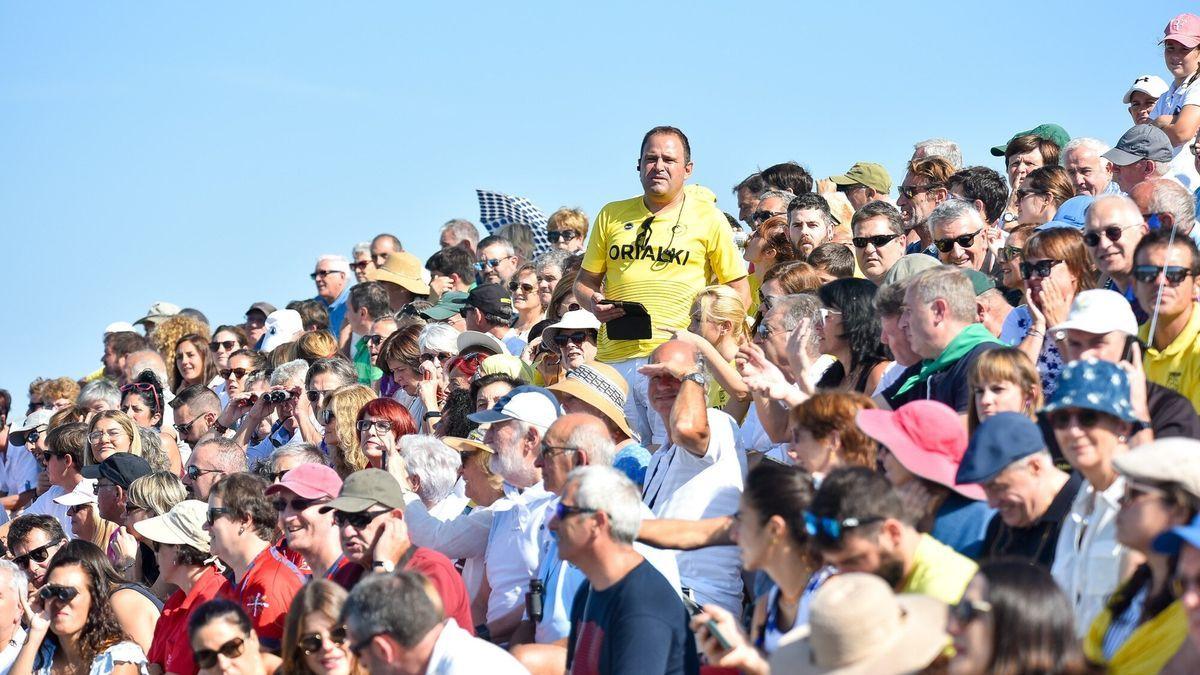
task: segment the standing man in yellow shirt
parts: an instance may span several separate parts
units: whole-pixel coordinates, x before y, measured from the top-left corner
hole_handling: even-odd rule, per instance
[[[1144,369],[1149,380],[1176,391],[1190,400],[1194,407],[1200,412],[1200,314],[1196,300],[1196,278],[1200,270],[1200,258],[1196,245],[1187,234],[1165,227],[1147,233],[1138,244],[1134,252],[1132,273],[1135,293],[1139,303],[1152,318],[1139,329],[1139,337],[1147,346],[1144,358]]]
[[[649,339],[611,340],[606,325],[600,331],[597,360],[613,365],[631,386],[624,413],[646,447],[653,448],[668,443],[665,425],[648,403],[647,378],[638,371],[652,351],[671,336],[670,329],[686,329],[690,322],[689,311],[696,293],[711,284],[726,284],[739,293],[745,306],[750,306],[749,284],[727,220],[715,204],[715,195],[703,187],[685,185],[693,170],[688,139],[680,129],[661,125],[645,133],[637,165],[644,194],[640,196],[607,204],[595,217],[574,291],[579,303],[606,324],[625,315],[618,302],[642,303],[650,316],[653,332]]]

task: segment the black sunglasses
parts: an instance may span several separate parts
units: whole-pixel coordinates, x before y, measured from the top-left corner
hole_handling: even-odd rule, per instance
[[[1172,285],[1178,284],[1191,275],[1191,270],[1185,267],[1179,266],[1172,266],[1138,265],[1133,268],[1132,273],[1136,280],[1143,283],[1154,283],[1157,279],[1159,274],[1163,274],[1167,282]]]
[[[358,530],[364,529],[379,516],[389,512],[385,510],[367,511],[353,513],[334,510],[334,521],[340,529],[348,525]]]
[[[306,655],[310,655],[324,649],[326,638],[323,638],[318,632],[303,636],[298,642],[298,646]],[[329,631],[328,636],[329,642],[340,647],[346,644],[347,636],[347,632],[345,626],[338,626]]]
[[[519,283],[514,281],[509,283],[509,288],[510,292],[515,292],[519,289],[528,294],[536,290],[536,286],[526,283]]]
[[[272,483],[278,482],[280,480],[290,471],[290,469],[277,472],[268,472],[264,475],[268,481]]]
[[[1032,263],[1025,261],[1019,263],[1020,273],[1023,279],[1042,278],[1049,277],[1054,266],[1064,262],[1063,260],[1050,259],[1046,259]]]
[[[963,599],[960,602],[949,607],[949,614],[959,626],[964,626],[985,615],[991,613],[992,609],[992,605],[985,601],[979,601]]]
[[[422,363],[435,360],[445,363],[456,355],[446,352],[431,352],[429,353],[421,353],[420,360]]]
[[[572,515],[583,514],[588,514],[597,513],[596,509],[565,505],[560,501],[557,505],[555,511],[555,520],[562,520]]]
[[[864,249],[869,243],[878,249],[898,238],[901,235],[893,234],[882,235],[853,237],[852,242],[855,248]]]
[[[580,236],[574,230],[561,230],[557,231],[547,231],[547,239],[552,243],[556,243],[561,239],[564,241],[570,241]]]
[[[49,549],[61,543],[62,539],[56,539],[34,549],[23,555],[14,557],[11,562],[23,569],[27,567],[28,562],[31,560],[38,563],[45,562],[49,556]]]
[[[194,465],[188,465],[185,470],[186,476],[193,481],[197,480],[202,475],[208,473],[219,473],[224,474],[225,472],[221,470],[211,469],[201,469]]]
[[[295,498],[290,500],[284,499],[278,499],[273,501],[273,506],[278,513],[283,513],[289,505],[294,512],[299,513],[316,504],[324,503],[329,500],[319,499],[311,499]],[[279,475],[281,476],[287,472],[282,472]]]
[[[44,601],[56,601],[65,604],[69,603],[80,593],[75,587],[48,584],[39,589],[38,596]]]
[[[771,218],[778,216],[785,216],[787,211],[779,212],[764,210],[754,211],[751,217],[751,222],[756,225],[760,225]]]
[[[190,436],[191,430],[195,423],[211,413],[203,413],[186,424],[174,424],[173,426],[181,436]]]
[[[318,278],[324,278],[331,274],[345,274],[340,270],[317,270],[310,274],[310,278],[314,280]]]
[[[929,183],[929,184],[918,186],[906,186],[902,185],[897,188],[899,194],[907,199],[911,200],[916,195],[937,188],[942,187],[943,183]]]
[[[222,515],[228,515],[232,512],[230,509],[223,507],[210,507],[207,511],[207,522],[211,527]]]
[[[583,331],[578,331],[568,334],[556,333],[553,338],[553,342],[560,347],[565,346],[570,342],[579,345],[584,344],[591,337],[591,333]]]
[[[981,229],[971,233],[965,234],[955,237],[934,240],[934,244],[939,252],[948,253],[952,251],[955,244],[964,249],[969,248],[973,243],[975,239],[982,231]]]
[[[367,266],[373,262],[368,260],[351,263],[351,268],[357,271],[362,272],[366,270]]]
[[[242,368],[236,368],[230,369],[228,368],[219,370],[218,373],[223,379],[230,380],[231,375],[236,377],[236,379],[240,380],[250,374],[257,373],[257,370]]]
[[[231,659],[236,658],[242,655],[245,643],[242,638],[235,638],[223,644],[216,650],[203,649],[194,651],[194,659],[196,666],[200,669],[208,669],[213,667],[217,664],[219,655]]]
[[[367,342],[373,345],[377,346],[381,344],[386,338],[384,336],[377,334],[369,334],[371,335],[364,336]]]
[[[1076,419],[1080,427],[1086,429],[1094,428],[1098,424],[1101,417],[1102,413],[1096,410],[1088,409],[1060,409],[1049,414],[1048,418],[1052,426],[1056,429],[1066,429],[1070,424],[1072,419]]]
[[[230,341],[213,341],[209,343],[210,349],[211,351],[215,352],[222,348],[228,351],[232,351],[239,346],[237,341],[228,340]]]
[[[1090,231],[1084,233],[1083,238],[1085,244],[1090,247],[1097,247],[1101,242],[1101,233],[1111,242],[1115,242],[1119,241],[1125,228],[1114,226],[1108,226],[1100,232]]]

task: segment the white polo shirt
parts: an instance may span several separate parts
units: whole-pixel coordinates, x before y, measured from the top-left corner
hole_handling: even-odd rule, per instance
[[[454,619],[450,618],[445,621],[441,633],[434,644],[425,673],[429,675],[474,675],[480,673],[491,675],[528,675],[528,671],[512,656],[506,651],[491,643],[473,636],[458,626]]]
[[[1129,550],[1116,540],[1116,517],[1125,488],[1125,478],[1119,475],[1106,491],[1098,492],[1087,482],[1082,485],[1061,528],[1052,569],[1052,575],[1057,584],[1065,591],[1074,608],[1077,637],[1084,636],[1112,593],[1116,590]]]

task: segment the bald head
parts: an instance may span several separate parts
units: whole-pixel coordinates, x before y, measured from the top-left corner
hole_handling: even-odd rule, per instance
[[[372,241],[370,247],[371,256],[376,266],[381,267],[386,261],[389,254],[403,251],[403,247],[400,241],[396,236],[389,233],[384,233],[376,236]]]
[[[694,345],[680,340],[673,339],[662,344],[651,354],[650,363],[661,364],[672,362],[692,366],[696,364],[698,356],[698,350]]]
[[[1127,197],[1118,194],[1097,198],[1087,211],[1085,230],[1085,241],[1089,234],[1096,244],[1089,249],[1100,271],[1126,283],[1133,264],[1133,252],[1147,229],[1137,203]],[[1141,183],[1134,191],[1144,187],[1149,192],[1148,183]]]
[[[1142,220],[1138,204],[1128,197],[1121,195],[1106,195],[1095,199],[1087,211],[1087,223],[1089,227],[1095,222],[1099,228],[1105,223],[1118,221],[1125,225],[1130,225]]]
[[[126,356],[125,361],[124,382],[133,382],[141,372],[148,370],[154,373],[159,380],[160,384],[165,387],[169,381],[168,373],[165,361],[156,350],[145,349],[132,352]]]
[[[612,466],[615,447],[604,421],[588,413],[571,413],[558,418],[548,429],[543,439],[543,450],[536,463],[541,468],[544,488],[559,495],[571,470],[580,466],[596,464]]]

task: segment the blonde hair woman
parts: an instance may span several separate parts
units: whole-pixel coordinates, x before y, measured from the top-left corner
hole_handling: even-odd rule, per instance
[[[316,330],[303,333],[296,342],[296,357],[305,361],[310,365],[317,360],[324,358],[329,358],[337,354],[338,347],[337,342],[333,335],[328,330]]]
[[[982,421],[999,412],[1015,412],[1023,414],[1036,421],[1036,412],[1043,406],[1043,391],[1040,377],[1036,367],[1026,354],[1017,348],[1007,347],[985,351],[973,362],[968,375],[968,389],[970,396],[968,403],[968,430],[972,434]]]
[[[324,427],[324,442],[335,470],[343,478],[367,466],[367,458],[361,449],[358,432],[355,425],[360,409],[378,396],[370,387],[355,384],[339,388],[328,396],[324,407],[317,416]]]
[[[721,408],[740,422],[745,415],[751,400],[749,390],[733,365],[733,361],[740,347],[750,343],[746,309],[736,291],[725,285],[714,285],[701,290],[694,299],[690,313],[691,321],[688,329],[672,331],[674,338],[683,340],[696,346],[715,381],[709,385],[708,398],[709,407]]]
[[[117,452],[128,452],[140,457],[144,457],[140,434],[131,418],[120,410],[108,410],[96,414],[89,423],[87,441],[84,451],[84,465],[97,464]]]

